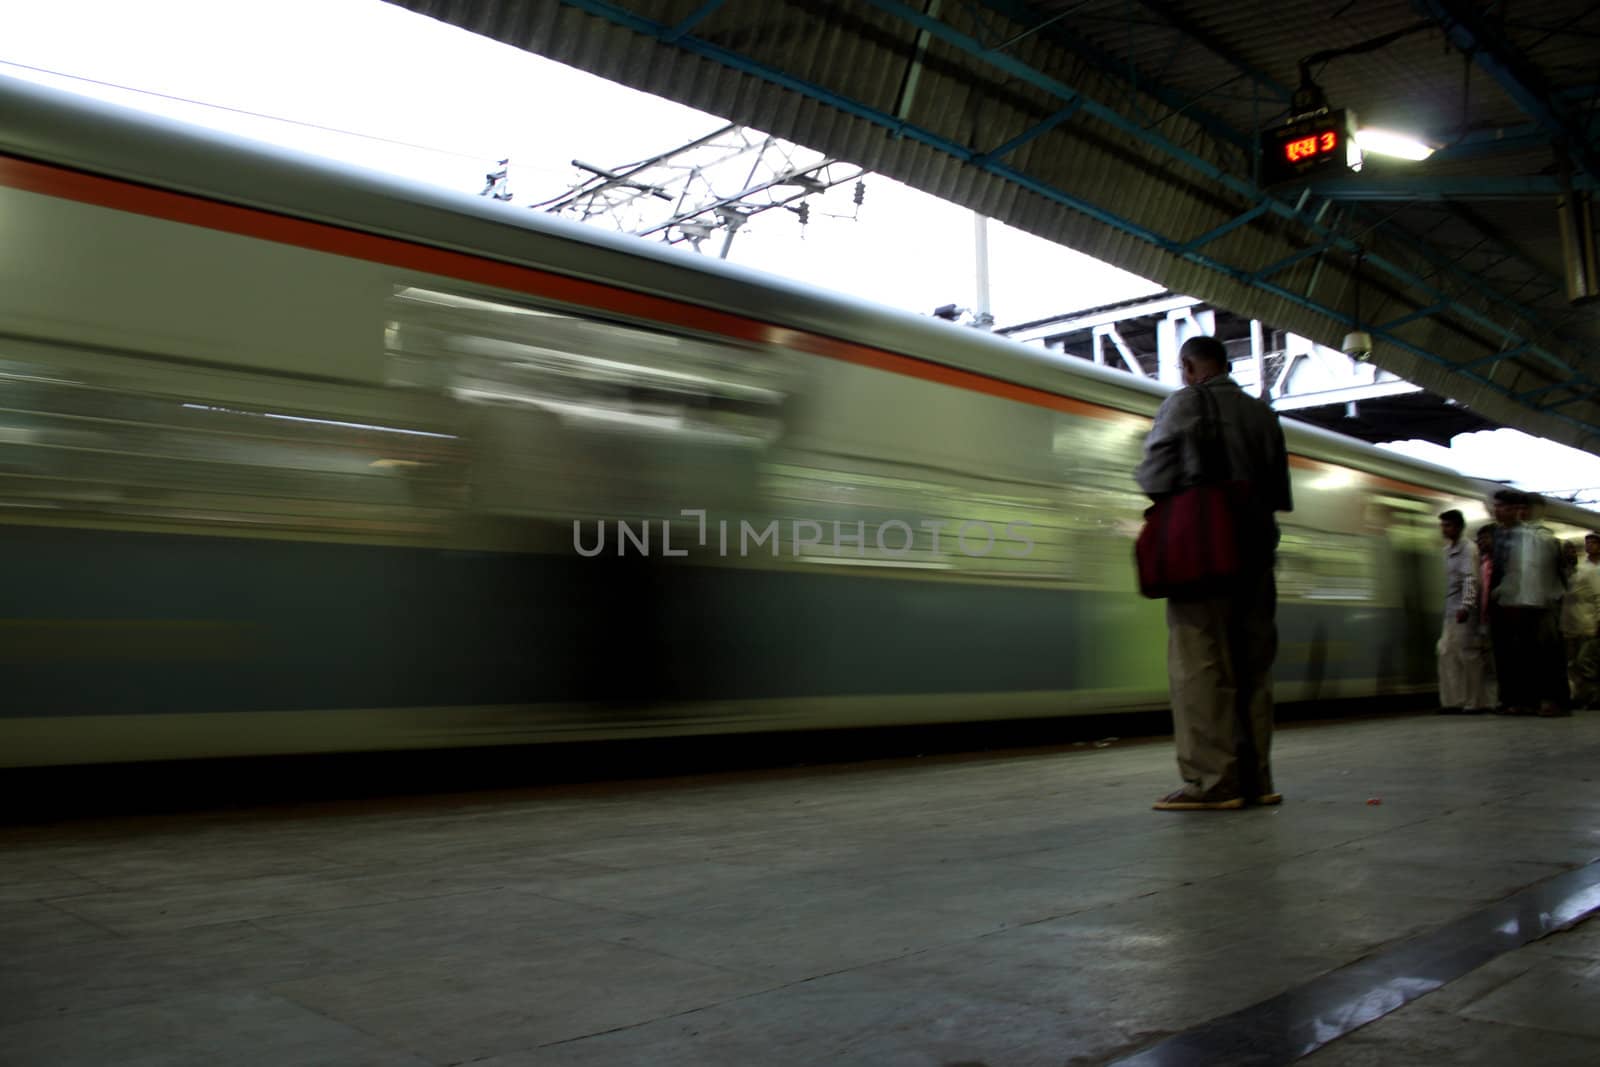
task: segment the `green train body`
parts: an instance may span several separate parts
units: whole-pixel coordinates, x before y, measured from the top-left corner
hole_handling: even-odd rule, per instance
[[[171,126],[0,78],[0,539],[7,563],[0,623],[0,766],[432,747],[996,719],[1161,707],[1165,698],[1163,607],[1136,595],[1130,557],[1144,502],[1130,476],[1163,387],[938,322],[893,312],[488,201],[429,190]],[[1280,553],[1280,700],[1351,698],[1431,689],[1441,589],[1435,514],[1453,506],[1484,522],[1484,484],[1290,423],[1295,499]],[[1591,521],[1573,508],[1550,516],[1565,534]]]

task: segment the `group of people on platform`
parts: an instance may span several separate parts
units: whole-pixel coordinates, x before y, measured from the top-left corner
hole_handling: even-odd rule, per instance
[[[1581,550],[1575,542],[1562,543],[1539,519],[1543,502],[1539,496],[1503,488],[1493,496],[1494,523],[1480,528],[1472,542],[1466,540],[1464,515],[1453,509],[1438,517],[1444,541],[1446,588],[1443,625],[1438,647],[1441,712],[1560,716],[1600,703],[1600,533],[1588,533]]]

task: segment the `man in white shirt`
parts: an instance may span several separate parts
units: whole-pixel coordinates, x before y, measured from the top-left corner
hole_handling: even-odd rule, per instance
[[[1437,648],[1441,713],[1480,713],[1492,706],[1486,691],[1485,667],[1480,641],[1478,617],[1478,559],[1475,546],[1463,538],[1465,521],[1461,511],[1450,510],[1439,515],[1440,526],[1444,541],[1446,592],[1442,629]]]
[[[1572,706],[1579,708],[1593,707],[1600,698],[1600,611],[1600,534],[1592,532],[1585,536],[1585,555],[1579,559],[1569,579],[1567,595],[1563,603],[1562,628],[1567,655],[1568,675],[1572,696]]]

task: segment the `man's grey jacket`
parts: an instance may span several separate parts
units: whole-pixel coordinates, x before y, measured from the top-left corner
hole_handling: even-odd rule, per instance
[[[1171,394],[1161,405],[1145,443],[1144,457],[1134,475],[1141,489],[1153,499],[1201,484],[1204,468],[1200,436],[1205,407],[1199,389],[1215,400],[1217,428],[1228,464],[1227,481],[1247,483],[1259,517],[1270,529],[1268,545],[1276,544],[1276,526],[1271,513],[1293,511],[1285,438],[1277,414],[1265,403],[1245,393],[1231,377],[1220,375]]]

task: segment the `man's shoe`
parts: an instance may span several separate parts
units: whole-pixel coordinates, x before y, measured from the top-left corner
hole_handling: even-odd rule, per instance
[[[1538,717],[1570,717],[1571,713],[1569,709],[1557,705],[1545,704],[1540,707],[1537,713]]]
[[[1252,799],[1256,805],[1263,806],[1273,806],[1281,804],[1283,800],[1283,794],[1276,792],[1271,792],[1258,795]]]
[[[1158,800],[1153,806],[1153,810],[1166,811],[1236,810],[1244,807],[1244,801],[1242,797],[1209,800],[1197,798],[1180,789]]]
[[[1462,714],[1471,715],[1479,715],[1488,712],[1490,709],[1482,707],[1469,707],[1462,709]]]

